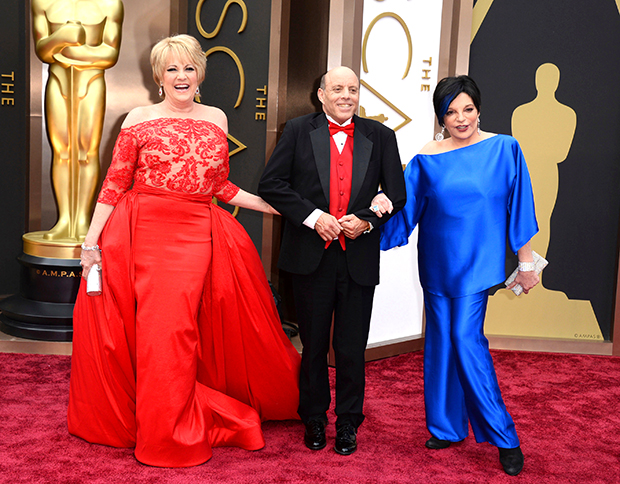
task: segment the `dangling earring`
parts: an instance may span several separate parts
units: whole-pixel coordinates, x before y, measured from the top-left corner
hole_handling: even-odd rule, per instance
[[[159,97],[163,97],[163,85],[164,84],[160,85],[159,91],[158,94],[159,92]]]
[[[199,103],[201,102],[200,91],[199,87],[196,88],[196,89],[194,98],[195,102]]]
[[[442,125],[442,129],[441,132],[436,134],[435,136],[435,140],[439,142],[444,140],[444,134],[443,134],[445,129],[445,125]]]
[[[479,136],[481,136],[480,123],[480,117],[478,117],[478,126],[477,131]]]

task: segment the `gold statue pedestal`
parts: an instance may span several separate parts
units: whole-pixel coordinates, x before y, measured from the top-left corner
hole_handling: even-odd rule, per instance
[[[19,293],[0,301],[0,330],[13,336],[29,339],[52,341],[71,341],[73,334],[72,313],[80,282],[82,270],[80,264],[80,244],[75,241],[67,240],[48,241],[43,237],[46,232],[34,232],[23,235],[23,253],[17,258],[21,266]]]

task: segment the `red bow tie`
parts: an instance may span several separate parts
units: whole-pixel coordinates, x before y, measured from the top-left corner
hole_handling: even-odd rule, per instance
[[[341,131],[345,132],[347,135],[352,137],[354,132],[354,123],[352,122],[345,126],[340,126],[334,123],[330,122],[329,121],[329,126],[330,136],[332,136],[337,133]]]

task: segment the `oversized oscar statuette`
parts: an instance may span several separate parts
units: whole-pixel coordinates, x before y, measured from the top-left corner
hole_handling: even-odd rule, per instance
[[[116,64],[119,53],[124,10],[121,0],[32,0],[32,17],[35,48],[38,57],[49,66],[49,77],[45,94],[45,118],[53,155],[52,166],[52,183],[58,210],[58,221],[50,230],[28,233],[23,236],[23,253],[18,259],[22,266],[20,282],[20,294],[7,298],[0,303],[2,314],[0,322],[3,331],[12,335],[35,339],[68,341],[72,339],[72,311],[81,276],[80,248],[88,229],[100,174],[99,151],[105,111],[105,89],[104,70]]]
[[[512,115],[512,132],[522,148],[530,172],[540,232],[532,238],[531,247],[542,256],[546,258],[551,236],[551,219],[557,199],[559,187],[558,164],[564,162],[570,151],[577,125],[577,114],[572,108],[559,102],[555,96],[560,80],[560,69],[553,63],[544,63],[537,69],[535,77],[537,97],[532,101],[517,107]],[[489,298],[485,327],[487,335],[535,338],[580,339],[603,341],[603,336],[591,303],[587,300],[569,299],[564,292],[545,288],[543,272],[538,286],[526,296],[517,297],[509,291],[499,291]]]

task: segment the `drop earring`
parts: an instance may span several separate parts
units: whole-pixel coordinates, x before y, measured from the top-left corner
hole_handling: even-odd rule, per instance
[[[479,136],[481,136],[480,121],[480,117],[478,117],[478,124],[477,131]]]
[[[442,129],[441,132],[436,134],[435,136],[435,140],[439,142],[444,140],[444,135],[445,125],[442,125]]]
[[[201,102],[200,91],[199,87],[196,88],[196,89],[194,98],[195,102],[199,103]]]
[[[159,97],[163,97],[163,85],[160,85],[159,90]]]

